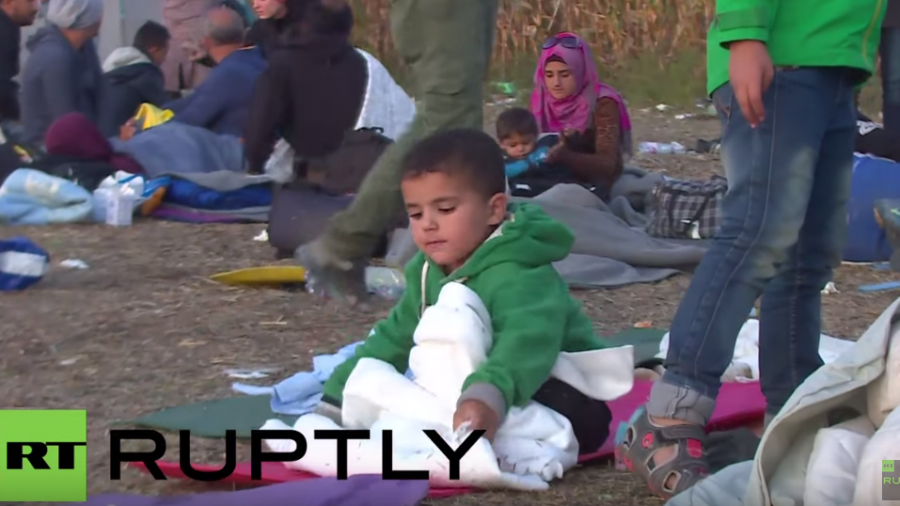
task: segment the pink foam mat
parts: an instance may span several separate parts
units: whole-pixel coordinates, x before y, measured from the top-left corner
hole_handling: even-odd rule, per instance
[[[726,383],[721,387],[717,402],[708,430],[723,430],[735,428],[763,420],[766,404],[758,382],[748,383]],[[632,390],[624,396],[608,403],[613,416],[610,428],[610,436],[602,447],[595,452],[580,456],[579,462],[584,463],[600,459],[611,458],[614,453],[614,436],[620,424],[628,421],[637,408],[647,401],[652,385],[650,381],[636,381]],[[288,469],[283,463],[262,463],[262,480],[251,480],[250,462],[237,463],[236,471],[225,482],[247,485],[262,485],[317,478],[316,474]],[[446,488],[432,487],[428,496],[434,498],[447,497],[476,492],[474,488]],[[158,461],[157,463],[164,474],[171,479],[189,479],[180,471],[178,462]],[[220,465],[204,465],[194,464],[198,471],[212,471],[220,469]],[[146,467],[140,463],[129,464],[135,468],[146,472]]]

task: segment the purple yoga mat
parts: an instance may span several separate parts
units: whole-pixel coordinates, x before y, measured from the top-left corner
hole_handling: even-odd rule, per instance
[[[309,480],[289,482],[233,492],[214,492],[164,497],[149,497],[125,494],[105,494],[92,497],[84,504],[88,506],[247,506],[251,505],[270,506],[416,506],[427,496],[429,486],[427,481],[406,481],[384,480],[378,475],[355,475],[346,480],[338,480],[334,478],[320,478]]]

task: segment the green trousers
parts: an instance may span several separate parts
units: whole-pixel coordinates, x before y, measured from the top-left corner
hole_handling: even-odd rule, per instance
[[[436,131],[451,128],[483,128],[483,90],[493,46],[498,0],[391,0],[390,18],[392,34],[396,49],[408,67],[417,104],[417,114],[408,132],[385,152],[363,182],[351,206],[331,219],[322,240],[328,253],[344,260],[367,259],[402,208],[400,162],[412,145]]]

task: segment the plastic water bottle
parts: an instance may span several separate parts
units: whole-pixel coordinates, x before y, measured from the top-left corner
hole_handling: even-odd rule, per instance
[[[396,300],[401,297],[405,289],[405,278],[401,270],[389,267],[377,266],[367,266],[364,273],[365,285],[368,292],[390,300]],[[315,277],[311,276],[307,271],[305,286],[307,292],[314,295],[322,297],[326,295],[324,289]]]
[[[639,145],[639,152],[649,154],[682,154],[686,152],[686,147],[677,142],[666,143],[650,142],[641,142]]]
[[[376,266],[368,266],[365,271],[365,283],[369,292],[390,300],[396,300],[401,297],[406,287],[404,274],[400,270],[388,267]]]

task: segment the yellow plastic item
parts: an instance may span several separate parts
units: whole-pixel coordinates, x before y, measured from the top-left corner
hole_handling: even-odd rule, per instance
[[[140,214],[143,216],[148,216],[156,210],[161,204],[167,190],[167,187],[160,187],[154,191],[140,207]]]
[[[306,271],[303,267],[297,266],[265,266],[259,267],[249,268],[226,272],[213,275],[210,279],[223,284],[234,286],[258,286],[288,284],[301,283],[305,282]]]
[[[135,116],[136,126],[141,130],[145,130],[162,124],[170,120],[174,117],[174,113],[169,110],[164,110],[148,103],[143,103],[139,109]]]

